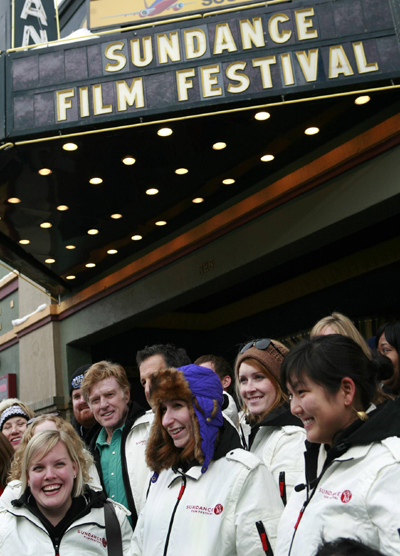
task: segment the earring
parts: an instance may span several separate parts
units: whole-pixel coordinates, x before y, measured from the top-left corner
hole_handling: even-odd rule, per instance
[[[356,412],[357,416],[361,421],[366,422],[369,418],[369,417],[366,412],[362,411],[357,411],[352,405],[352,409]]]
[[[73,478],[74,479],[76,479],[77,475],[75,474]]]

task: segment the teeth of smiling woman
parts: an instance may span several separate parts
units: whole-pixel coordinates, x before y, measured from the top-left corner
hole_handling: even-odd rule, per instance
[[[313,418],[307,418],[309,419],[306,419],[302,422],[306,425],[313,421]]]
[[[180,432],[185,428],[183,427],[180,428],[171,430],[170,432],[174,435],[179,433]]]
[[[59,485],[50,485],[52,486],[43,487],[42,491],[49,492],[53,491],[58,490],[62,487]]]

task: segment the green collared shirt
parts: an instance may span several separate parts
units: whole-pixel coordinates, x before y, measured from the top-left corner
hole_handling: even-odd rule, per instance
[[[105,490],[108,497],[128,508],[128,504],[124,484],[122,472],[121,451],[121,446],[122,432],[125,425],[113,431],[110,445],[107,442],[107,433],[104,427],[101,430],[96,441],[96,445],[100,453],[100,460]]]

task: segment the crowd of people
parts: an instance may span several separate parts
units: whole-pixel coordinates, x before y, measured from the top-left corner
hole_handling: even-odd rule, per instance
[[[148,346],[137,353],[136,359],[149,410],[136,404],[125,370],[117,363],[102,361],[79,367],[69,381],[73,417],[72,424],[56,414],[37,415],[19,399],[4,399],[0,404],[0,556],[14,553],[65,556],[81,553],[121,556],[348,556],[391,556],[400,553],[400,506],[397,502],[400,473],[400,389],[399,366],[400,322],[386,323],[368,343],[347,317],[336,312],[315,324],[309,338],[291,349],[271,338],[253,339],[241,348],[232,367],[220,355],[206,354],[191,362],[185,350],[169,344]]]

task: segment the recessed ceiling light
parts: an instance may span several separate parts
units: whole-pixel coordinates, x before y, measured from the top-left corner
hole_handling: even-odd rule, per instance
[[[69,142],[70,143],[65,143],[62,148],[67,151],[74,151],[78,149],[78,147],[75,143]]]
[[[67,281],[68,280],[71,280],[76,279],[76,276],[74,275],[70,275],[66,276]]]
[[[118,213],[114,213],[116,214],[112,214],[111,217],[113,219],[119,219],[123,217],[123,215]]]
[[[131,165],[135,164],[136,160],[136,159],[131,156],[125,156],[122,160],[122,162],[126,165]]]
[[[222,183],[226,185],[230,185],[235,183],[235,180],[231,178],[227,178],[222,181]]]
[[[12,197],[8,199],[8,202],[12,204],[17,204],[21,202],[21,199],[14,197]]]
[[[66,249],[71,250],[75,249],[77,247],[74,245],[68,245],[67,244]]]
[[[215,150],[223,150],[228,145],[224,142],[217,142],[211,147]]]
[[[48,168],[43,168],[38,171],[38,172],[40,175],[45,176],[50,175],[52,172],[52,170]]]
[[[142,236],[138,234],[136,235],[134,235],[130,238],[134,241],[138,241],[142,239]]]
[[[92,268],[96,266],[96,264],[94,263],[87,263],[85,266],[88,268]]]
[[[155,222],[155,225],[158,226],[164,226],[168,223],[167,222],[162,220],[160,221]]]
[[[54,263],[55,261],[55,259],[53,258],[47,258],[46,260],[45,258],[45,263],[50,264]]]
[[[94,177],[90,179],[89,182],[90,183],[94,185],[97,185],[103,183],[103,179],[99,177]]]
[[[269,162],[273,160],[274,160],[275,157],[273,155],[269,154],[262,156],[260,160],[264,162]]]
[[[150,189],[146,190],[146,194],[152,196],[150,195],[155,195],[159,193],[159,190],[155,188],[148,188]]]
[[[23,239],[19,240],[19,243],[23,245],[26,245],[30,243],[30,240],[26,239]]]
[[[106,251],[108,252],[106,253],[111,254],[116,254],[119,252],[115,249],[110,249]]]
[[[256,112],[255,116],[254,116],[256,120],[260,121],[264,121],[270,118],[270,113],[269,113],[265,111],[261,111],[257,113]]]
[[[160,128],[157,132],[158,135],[162,137],[166,137],[171,135],[173,132],[171,128],[167,128],[168,127],[164,128]]]
[[[367,95],[363,95],[356,98],[354,102],[357,105],[362,105],[368,103],[371,99],[371,97]]]
[[[57,205],[57,210],[62,211],[66,211],[70,208],[66,205],[59,205],[58,207]]]
[[[179,168],[175,170],[175,173],[179,175],[182,175],[187,174],[189,170],[185,168]]]
[[[200,197],[192,199],[192,203],[196,204],[200,204],[200,203],[204,202],[204,198],[201,198]]]
[[[99,232],[99,230],[97,229],[89,229],[87,232],[88,235],[97,235]]]
[[[304,133],[307,135],[314,135],[318,133],[320,131],[318,127],[310,127],[306,129]]]
[[[53,225],[49,222],[44,222],[40,224],[40,227],[43,228],[51,228],[52,226]]]

